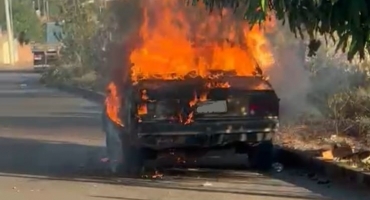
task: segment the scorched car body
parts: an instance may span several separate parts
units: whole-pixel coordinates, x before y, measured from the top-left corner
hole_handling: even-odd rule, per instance
[[[125,126],[122,132],[123,153],[126,167],[139,168],[145,159],[154,159],[164,152],[181,152],[185,154],[193,154],[200,155],[214,149],[235,149],[237,153],[247,153],[252,166],[261,169],[267,169],[271,166],[273,149],[272,140],[273,134],[277,131],[279,124],[279,99],[269,83],[261,77],[255,76],[245,77],[226,76],[216,79],[190,78],[182,80],[143,80],[125,87],[121,116]]]

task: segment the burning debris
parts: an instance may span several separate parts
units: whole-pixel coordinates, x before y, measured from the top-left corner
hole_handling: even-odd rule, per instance
[[[146,172],[143,172],[143,175],[142,173],[141,178],[148,179],[162,179],[164,175],[157,170],[155,170],[155,171],[151,173],[149,172],[150,173]]]
[[[319,152],[317,156],[320,157],[325,160],[343,163],[348,165],[351,167],[366,170],[370,169],[370,151],[365,150],[361,149],[357,149],[357,150],[353,148],[349,145],[344,143],[335,143],[328,148],[326,149],[322,149],[318,150]]]

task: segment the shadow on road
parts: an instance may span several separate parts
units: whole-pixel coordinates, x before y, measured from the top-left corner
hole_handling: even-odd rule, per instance
[[[12,73],[28,73],[33,74],[36,72],[32,69],[34,68],[29,67],[28,68],[16,69],[6,68],[2,68],[0,69],[0,73],[7,73],[5,74]]]
[[[121,200],[145,200],[143,199],[131,198],[121,197],[117,197],[103,196],[91,196],[93,197],[101,199],[106,199]]]
[[[102,147],[82,145],[64,142],[54,141],[45,141],[29,139],[17,139],[0,137],[0,171],[3,173],[26,175],[52,176],[61,177],[68,176],[70,177],[78,174],[89,166],[91,171],[94,167],[101,168],[97,159],[96,158],[103,153]]]
[[[0,127],[10,127],[26,129],[32,128],[41,130],[44,129],[49,129],[51,133],[55,130],[61,128],[65,129],[78,128],[78,127],[83,128],[87,127],[90,128],[94,127],[100,130],[99,122],[100,118],[92,115],[88,113],[67,113],[62,114],[58,114],[58,116],[51,115],[49,116],[17,116],[9,117],[11,116],[4,117],[0,116]],[[65,119],[68,118],[68,120]]]
[[[276,175],[261,175],[257,173],[246,173],[234,171],[232,174],[221,170],[206,170],[187,172],[171,172],[166,173],[163,180],[136,179],[124,178],[112,178],[105,174],[106,165],[98,160],[103,154],[103,147],[74,144],[73,143],[23,139],[6,138],[0,137],[0,176],[24,178],[31,180],[50,180],[84,182],[90,182],[98,184],[104,184],[123,185],[129,187],[139,187],[156,188],[174,190],[180,190],[226,194],[252,195],[258,197],[277,197],[289,199],[303,199],[312,200],[324,198],[303,193],[291,192],[290,188],[294,186],[288,184],[284,186],[281,182],[271,182],[271,177]],[[330,197],[330,194],[326,194],[324,189],[310,188],[310,185],[303,185],[308,189],[320,194]],[[97,198],[106,199],[128,199],[121,197],[112,197],[108,196],[96,196]],[[229,183],[235,186],[231,188],[227,188],[218,183],[222,179],[222,183]],[[215,186],[202,186],[201,184],[207,181],[213,182]],[[251,191],[244,188],[249,185],[256,185],[251,188],[261,188]],[[284,180],[293,181],[282,176],[277,178]],[[296,181],[294,184],[300,186]],[[269,189],[262,189],[267,186]]]

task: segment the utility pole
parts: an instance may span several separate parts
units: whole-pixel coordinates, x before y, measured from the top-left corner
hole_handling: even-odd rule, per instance
[[[42,11],[44,18],[46,15],[46,11],[45,0],[42,0],[42,5],[43,13]]]
[[[46,4],[48,4],[47,0],[42,0],[43,14],[43,15],[47,20],[48,18],[48,9],[47,11],[48,7],[47,9],[48,5]]]
[[[12,0],[9,0],[9,6],[10,16],[11,30],[14,31],[13,16],[13,11],[12,13],[13,9],[11,8],[13,8],[12,4]]]
[[[40,0],[37,0],[37,7],[40,13],[40,17],[41,15],[41,11]]]
[[[48,22],[49,20],[49,2],[50,1],[46,0],[45,5],[46,11],[46,15]]]
[[[9,48],[9,60],[11,65],[15,64],[14,63],[14,53],[13,42],[14,44],[13,32],[11,23],[10,14],[10,7],[9,0],[4,0],[5,6],[6,21],[7,27],[8,42]]]

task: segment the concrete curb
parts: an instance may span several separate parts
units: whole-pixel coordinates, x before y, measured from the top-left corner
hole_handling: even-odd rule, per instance
[[[0,69],[0,73],[38,73],[32,69]]]
[[[335,162],[322,160],[322,159],[311,156],[306,153],[302,151],[293,150],[289,149],[280,149],[277,153],[278,160],[285,165],[291,167],[301,167],[310,171],[320,174],[324,175],[332,179],[343,180],[365,186],[370,187],[370,171],[365,172],[347,167]]]
[[[73,86],[63,85],[57,85],[55,86],[47,86],[49,87],[53,87],[65,92],[73,94],[84,98],[90,101],[96,102],[97,103],[103,103],[104,101],[104,94],[95,91],[82,88]]]
[[[307,155],[307,153],[300,151],[277,147],[276,155],[277,161],[281,163],[286,167],[298,167],[323,175],[327,176],[332,179],[337,179],[349,181],[353,183],[370,187],[370,172],[357,171],[357,170],[342,166],[337,163],[322,160],[318,158]],[[71,86],[61,85],[56,87],[62,91],[63,91],[77,95],[82,97],[88,100],[93,101],[97,103],[104,103],[104,94],[90,90],[85,89]]]

